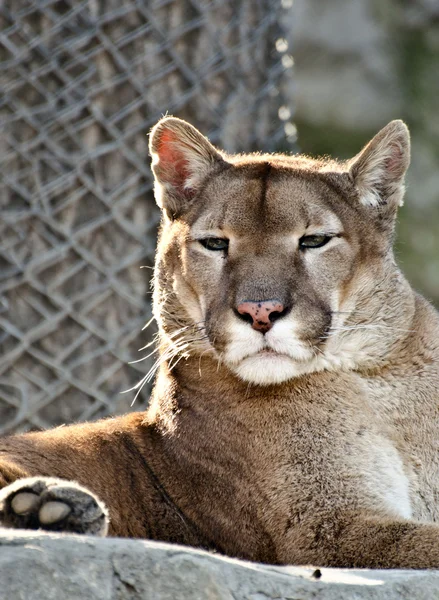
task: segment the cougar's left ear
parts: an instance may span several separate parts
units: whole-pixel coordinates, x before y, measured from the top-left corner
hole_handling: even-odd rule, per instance
[[[410,161],[410,138],[407,126],[400,120],[394,120],[382,129],[363,149],[360,153],[349,162],[349,173],[358,191],[361,203],[366,206],[377,207],[387,206],[395,209],[403,204],[403,198],[405,190],[404,177]]]
[[[208,175],[221,164],[225,164],[223,157],[199,131],[188,123],[180,119],[172,117],[165,117],[156,124],[150,134],[149,147],[152,158],[152,168],[155,178],[155,196],[157,204],[172,217],[182,212],[186,203],[193,198]]]

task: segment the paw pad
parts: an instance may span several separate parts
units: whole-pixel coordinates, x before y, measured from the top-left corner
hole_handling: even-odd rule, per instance
[[[44,525],[48,525],[56,523],[62,520],[66,517],[71,513],[71,509],[66,503],[54,501],[50,502],[43,504],[43,505],[39,511],[38,515],[40,523]]]
[[[19,515],[28,513],[32,511],[39,503],[39,496],[36,494],[28,492],[22,492],[14,496],[11,501],[11,507],[14,512]]]
[[[51,531],[88,534],[103,536],[107,535],[109,519],[107,509],[90,491],[73,482],[58,479],[41,477],[21,479],[0,490],[0,525],[11,528],[30,529],[41,529]]]

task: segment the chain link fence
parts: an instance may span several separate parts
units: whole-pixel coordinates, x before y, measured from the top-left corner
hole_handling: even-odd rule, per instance
[[[292,112],[285,96],[292,62],[282,31],[282,4],[272,0],[4,0],[0,5],[0,127],[0,433],[23,431],[128,411],[134,394],[120,394],[134,385],[151,366],[148,360],[130,365],[139,355],[138,349],[150,341],[154,327],[141,331],[151,314],[149,282],[150,272],[139,267],[152,265],[159,214],[153,201],[146,132],[165,112],[187,119],[227,151],[269,150],[293,147],[295,131],[290,119]],[[145,407],[149,390],[144,390],[134,408]]]

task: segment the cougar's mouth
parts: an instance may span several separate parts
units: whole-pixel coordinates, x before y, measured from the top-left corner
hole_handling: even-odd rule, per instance
[[[256,357],[263,358],[265,357],[270,358],[286,358],[290,360],[294,360],[294,358],[288,353],[276,350],[270,347],[266,347],[244,358],[252,358]]]
[[[283,354],[278,352],[277,351],[270,347],[265,347],[256,353],[256,354],[261,355],[267,354],[268,355],[278,355]]]

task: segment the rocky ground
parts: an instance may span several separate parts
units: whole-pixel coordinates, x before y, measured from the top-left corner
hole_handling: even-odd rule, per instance
[[[2,530],[0,534],[0,599],[17,600],[246,600],[360,600],[364,599],[385,600],[431,600],[439,597],[439,571],[395,571],[351,570],[286,567],[274,567],[235,560],[197,550],[162,543],[117,539],[100,539],[84,536],[65,536]]]

